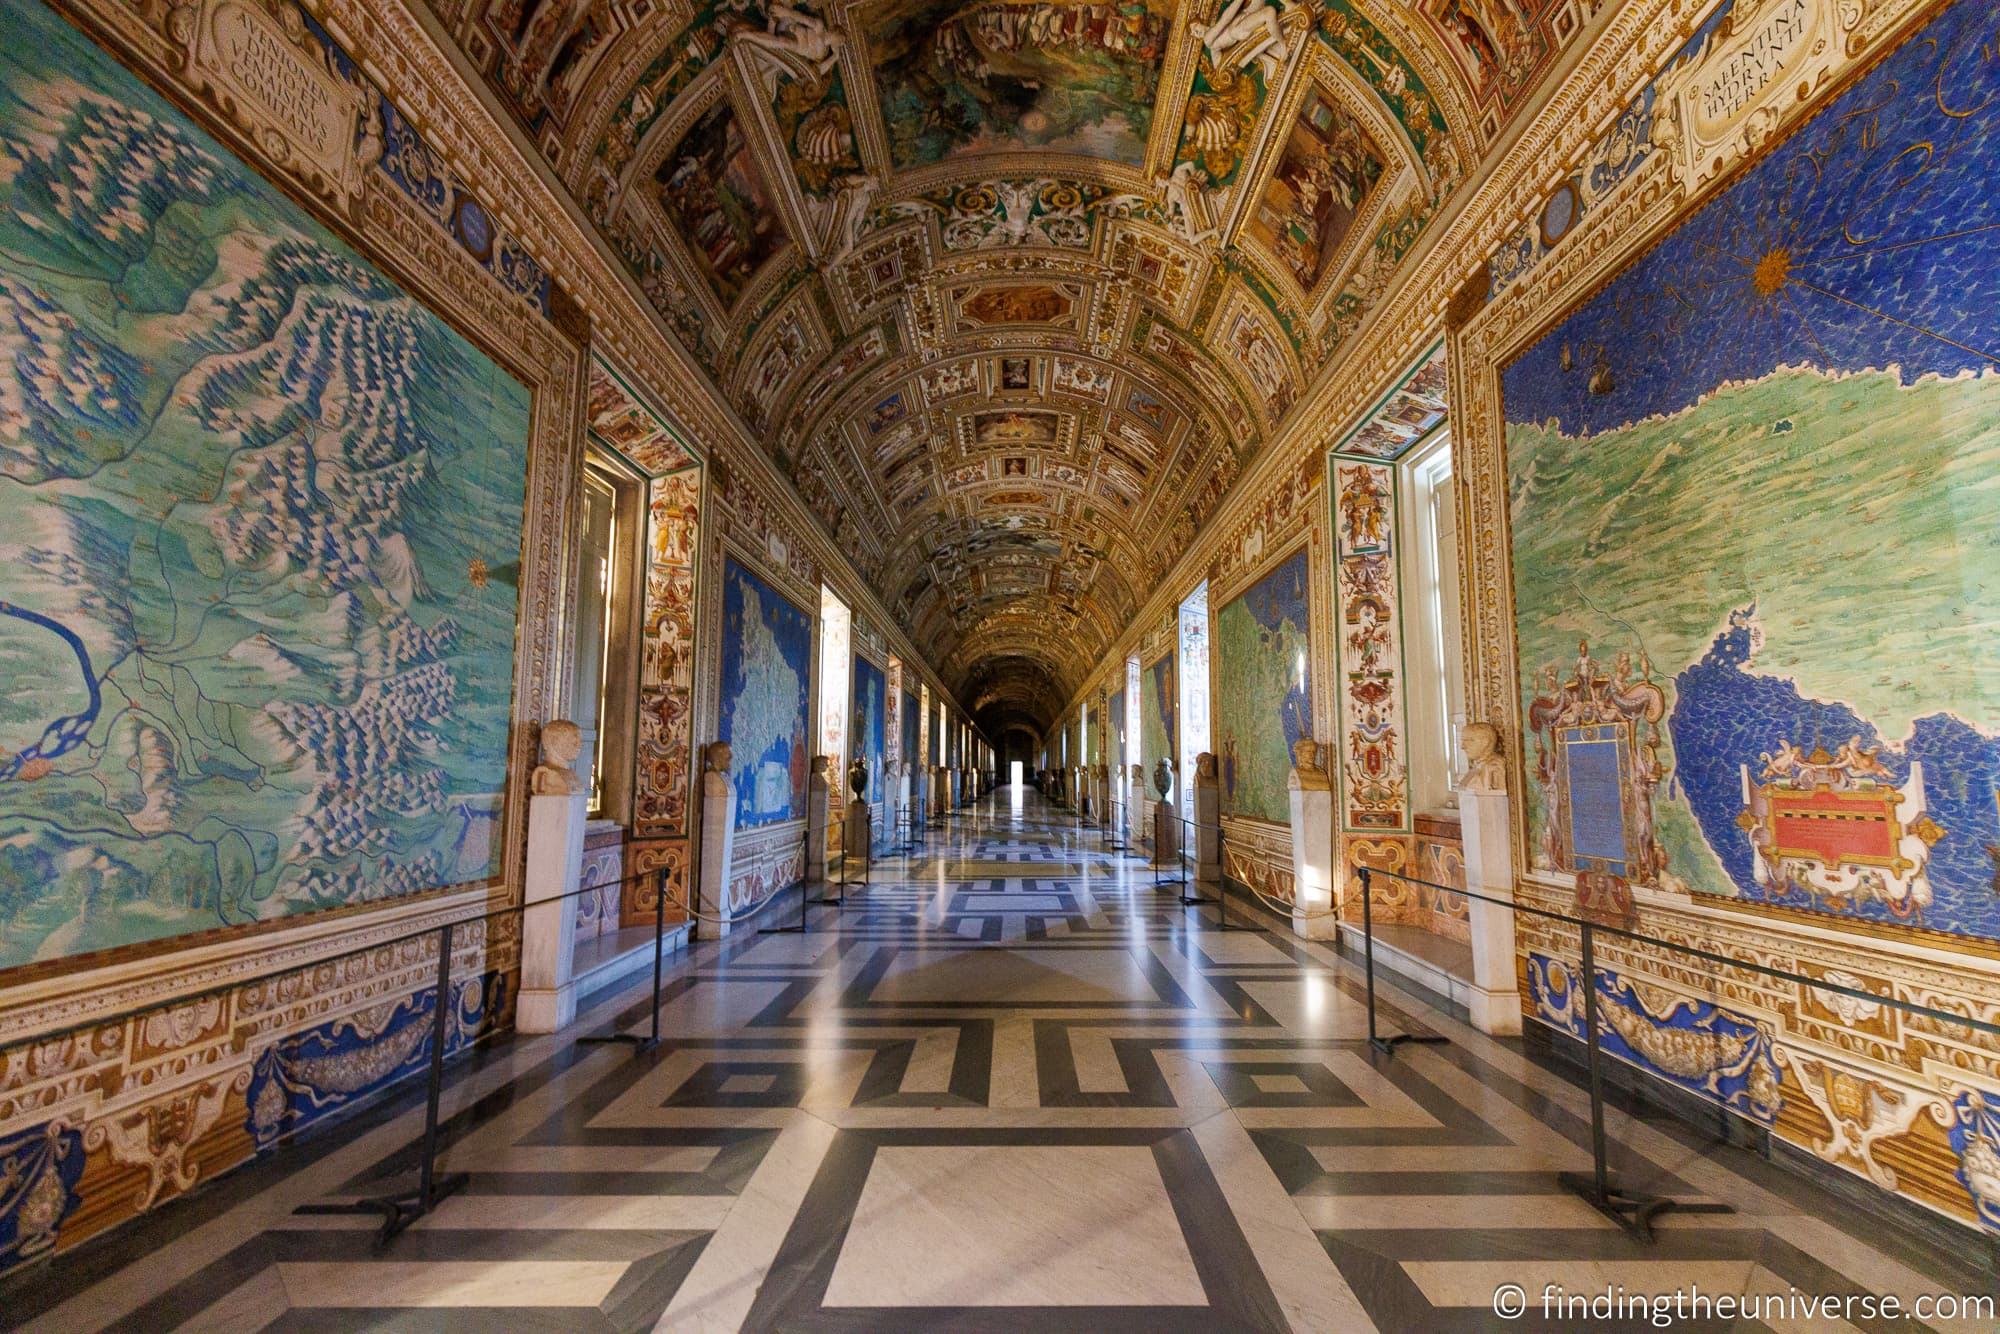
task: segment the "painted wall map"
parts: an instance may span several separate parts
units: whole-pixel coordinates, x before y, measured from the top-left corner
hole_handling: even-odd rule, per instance
[[[38,2],[0,10],[0,654],[0,966],[487,879],[496,873],[511,701],[529,401],[527,390]]]
[[[1288,823],[1292,744],[1312,734],[1309,680],[1308,551],[1303,547],[1219,610],[1214,621],[1215,679],[1226,684],[1215,693],[1213,734],[1223,813]]]
[[[872,804],[883,800],[885,790],[884,771],[886,761],[885,680],[883,671],[859,656],[854,659],[853,710],[852,734],[856,754],[867,763],[868,776],[865,798]]]
[[[1142,695],[1139,762],[1145,769],[1146,793],[1150,799],[1157,799],[1158,793],[1152,778],[1154,768],[1160,758],[1174,759],[1178,728],[1175,653],[1171,649],[1142,671]]]
[[[807,706],[813,619],[733,558],[724,557],[720,737],[732,743],[731,778],[736,790],[738,827],[763,825],[804,816],[808,753]]]
[[[1073,152],[1140,165],[1149,133],[1160,64],[1175,9],[1162,0],[1080,3],[900,0],[872,13],[868,41],[880,84],[880,101],[896,167],[920,166],[962,152],[1027,149]]]
[[[1615,857],[1629,877],[1859,919],[2000,939],[2000,682],[1991,642],[2000,604],[2000,269],[1991,181],[2000,170],[2000,64],[1991,57],[1992,8],[1969,0],[1946,11],[1509,366],[1503,380],[1535,861],[1547,867]]]
[[[918,696],[914,693],[905,691],[903,697],[901,756],[902,763],[910,767],[911,773],[919,781],[923,770],[920,739],[921,714]]]

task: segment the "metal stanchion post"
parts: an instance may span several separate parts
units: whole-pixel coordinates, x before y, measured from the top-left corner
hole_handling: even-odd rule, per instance
[[[439,1202],[463,1188],[470,1178],[462,1172],[439,1175],[436,1169],[437,1145],[450,998],[450,967],[454,924],[446,921],[439,929],[439,956],[433,1012],[424,1130],[420,1142],[419,1182],[415,1191],[366,1199],[347,1205],[320,1206],[310,1211],[317,1213],[383,1213],[386,1217],[374,1243],[378,1251],[409,1226],[429,1213]]]
[[[1618,1187],[1609,1178],[1604,1112],[1602,1059],[1597,1013],[1594,932],[1591,922],[1582,921],[1580,953],[1584,1007],[1587,1079],[1590,1102],[1593,1166],[1590,1174],[1558,1172],[1558,1182],[1584,1199],[1639,1240],[1654,1241],[1653,1222],[1665,1213],[1722,1214],[1735,1212],[1731,1206],[1720,1202],[1687,1202]]]
[[[584,1044],[628,1043],[641,1051],[655,1049],[660,1043],[660,1016],[664,945],[664,907],[670,868],[663,866],[659,869],[655,898],[655,929],[651,1018],[648,1037],[621,1032],[579,1037],[578,1042]]]
[[[1183,906],[1197,906],[1212,902],[1200,896],[1198,873],[1191,882],[1188,872],[1188,843],[1187,834],[1191,827],[1198,837],[1200,827],[1186,818],[1177,815],[1173,817],[1178,823],[1180,831],[1178,857],[1182,890],[1181,901]]]
[[[805,854],[807,850],[802,839],[802,873],[795,885],[799,892],[799,919],[796,925],[781,927],[759,927],[759,934],[802,934],[807,932],[807,879],[803,873],[803,869],[809,861]],[[807,838],[811,837],[809,823]]]
[[[1581,928],[1581,958],[1587,1053],[1587,1079],[1591,1104],[1591,1130],[1593,1161],[1593,1192],[1600,1201],[1609,1195],[1603,1098],[1601,1051],[1597,1022],[1596,977],[1593,928],[1587,921]]]
[[[1364,947],[1368,1020],[1368,1040],[1371,1048],[1385,1055],[1392,1054],[1395,1047],[1404,1043],[1441,1044],[1449,1040],[1441,1034],[1422,1034],[1400,1033],[1384,1036],[1377,1034],[1375,987],[1374,946],[1372,923],[1371,873],[1367,867],[1359,867],[1356,871],[1362,887]]]
[[[1218,822],[1213,828],[1217,838],[1216,859],[1217,881],[1218,930],[1225,932],[1230,929],[1227,917],[1227,879],[1226,866],[1222,857],[1222,829],[1219,815]]]
[[[812,901],[823,906],[833,906],[837,908],[844,908],[845,893],[847,885],[847,871],[851,850],[846,847],[844,842],[840,866],[839,879],[837,883],[839,892],[837,899],[824,896]]]
[[[690,865],[689,871],[688,914],[689,927],[687,941],[692,943],[700,939],[701,921],[701,878],[698,872],[698,861]],[[699,856],[700,848],[700,839],[690,839],[689,847]]]
[[[1387,1050],[1377,1034],[1372,920],[1371,873],[1368,867],[1359,867],[1356,874],[1362,890],[1365,982],[1368,1040],[1371,1047]]]

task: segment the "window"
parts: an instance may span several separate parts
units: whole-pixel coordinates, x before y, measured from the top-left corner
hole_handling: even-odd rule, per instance
[[[1191,773],[1198,755],[1211,749],[1209,679],[1209,623],[1208,586],[1205,580],[1179,606],[1178,686],[1180,695],[1175,784],[1185,815],[1192,817],[1194,785],[1184,777]]]
[[[1131,654],[1126,661],[1125,676],[1124,717],[1120,722],[1124,730],[1126,747],[1125,760],[1128,769],[1119,775],[1121,783],[1129,781],[1129,766],[1140,762],[1139,754],[1141,731],[1141,669],[1138,654]]]
[[[1458,738],[1465,721],[1460,634],[1458,531],[1450,439],[1442,429],[1413,453],[1405,466],[1406,528],[1415,538],[1406,548],[1406,580],[1411,677],[1409,687],[1412,798],[1418,811],[1449,809],[1456,805],[1456,782],[1464,766]]]
[[[638,481],[594,457],[585,470],[582,487],[577,612],[572,650],[574,667],[570,712],[581,733],[582,748],[577,767],[586,780],[590,817],[617,817],[628,796],[629,783],[632,680],[630,654],[618,646],[628,644],[638,513]]]
[[[820,689],[819,751],[828,759],[829,782],[837,802],[844,797],[850,700],[852,621],[850,609],[829,587],[821,586]]]

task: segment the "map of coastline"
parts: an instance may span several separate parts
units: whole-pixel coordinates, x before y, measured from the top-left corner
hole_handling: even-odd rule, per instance
[[[0,515],[0,863],[0,967],[484,879],[496,871],[499,797],[505,781],[529,403],[526,389],[41,4],[20,4],[0,26]]]

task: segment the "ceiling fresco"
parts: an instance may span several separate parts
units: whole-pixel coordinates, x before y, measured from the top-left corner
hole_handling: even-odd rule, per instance
[[[756,434],[929,658],[993,728],[1015,717],[1042,729],[1256,453],[1296,426],[1287,416],[1369,311],[1429,224],[1594,9],[1590,0],[429,0],[433,9],[626,265],[650,303]]]

